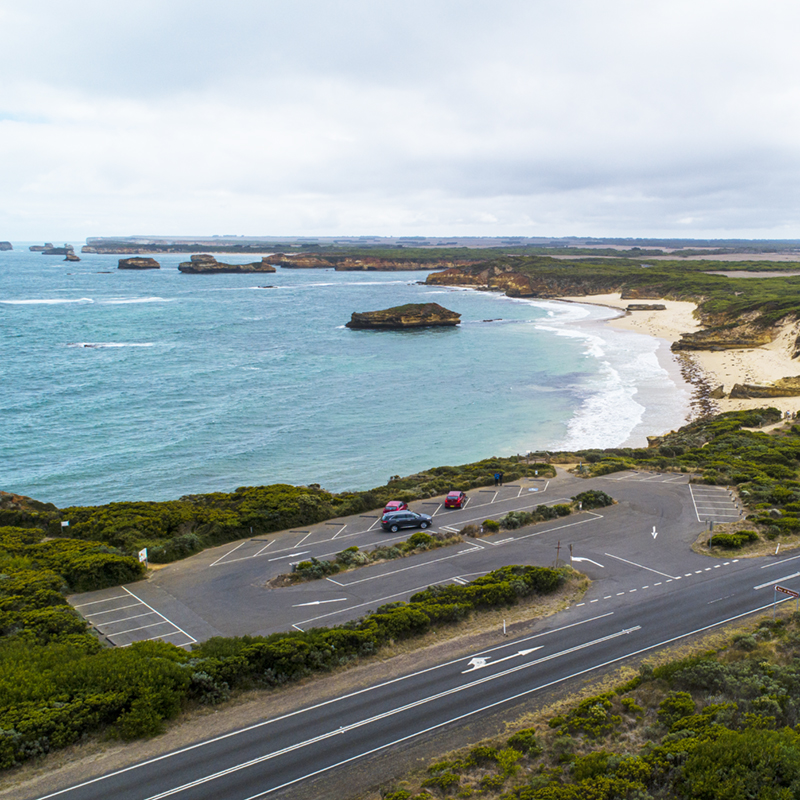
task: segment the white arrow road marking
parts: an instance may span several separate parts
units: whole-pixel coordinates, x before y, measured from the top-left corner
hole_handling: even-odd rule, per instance
[[[579,562],[583,562],[585,561],[593,564],[604,569],[604,565],[585,557],[571,557],[571,561]]]
[[[319,600],[298,604],[292,605],[292,607],[314,606],[322,604],[337,602],[342,602],[347,600],[347,598],[339,598],[335,599],[323,600]]]
[[[651,534],[655,540],[658,534],[656,530],[656,526],[654,524]]]
[[[488,665],[491,666],[519,656],[526,656],[542,648],[544,646],[538,646],[533,648],[521,650],[509,656],[493,661],[489,662],[489,659],[481,657],[476,657],[470,660],[469,664],[471,668],[467,670],[462,671],[463,674],[482,668]]]
[[[274,558],[269,559],[270,562],[299,556],[306,554],[311,551],[302,551],[304,552],[293,553],[286,555]]]

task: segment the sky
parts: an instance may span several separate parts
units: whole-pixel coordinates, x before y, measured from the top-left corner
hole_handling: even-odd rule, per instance
[[[800,238],[800,4],[793,1],[690,0],[289,0],[0,0],[0,241],[79,241],[88,236],[140,235],[655,236],[690,238]]]

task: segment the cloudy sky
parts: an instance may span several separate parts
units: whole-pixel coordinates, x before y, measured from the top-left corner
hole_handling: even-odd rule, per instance
[[[158,234],[337,235],[559,235],[800,238],[800,3],[791,1],[673,0],[141,0],[0,0],[0,240],[79,240],[90,235]]]

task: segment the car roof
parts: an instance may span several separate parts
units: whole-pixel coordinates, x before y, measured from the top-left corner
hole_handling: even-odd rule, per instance
[[[448,493],[448,496],[457,496],[463,493],[459,490],[453,490]]]

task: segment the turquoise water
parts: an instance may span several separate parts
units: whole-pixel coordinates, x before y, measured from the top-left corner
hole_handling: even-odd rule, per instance
[[[485,457],[564,447],[620,445],[683,423],[688,395],[679,378],[664,363],[657,340],[604,327],[608,309],[551,302],[515,301],[497,294],[419,285],[427,273],[338,273],[328,270],[285,270],[263,275],[182,275],[176,265],[187,256],[160,255],[161,271],[118,271],[118,256],[86,255],[76,264],[15,246],[15,251],[0,253],[0,324],[2,403],[0,438],[0,488],[64,506],[141,499],[155,500],[276,482],[319,483],[329,490],[366,489],[431,466],[466,463]],[[411,331],[352,331],[344,327],[351,313],[433,300],[463,315],[458,329]],[[242,262],[253,258],[230,256],[224,260]]]

